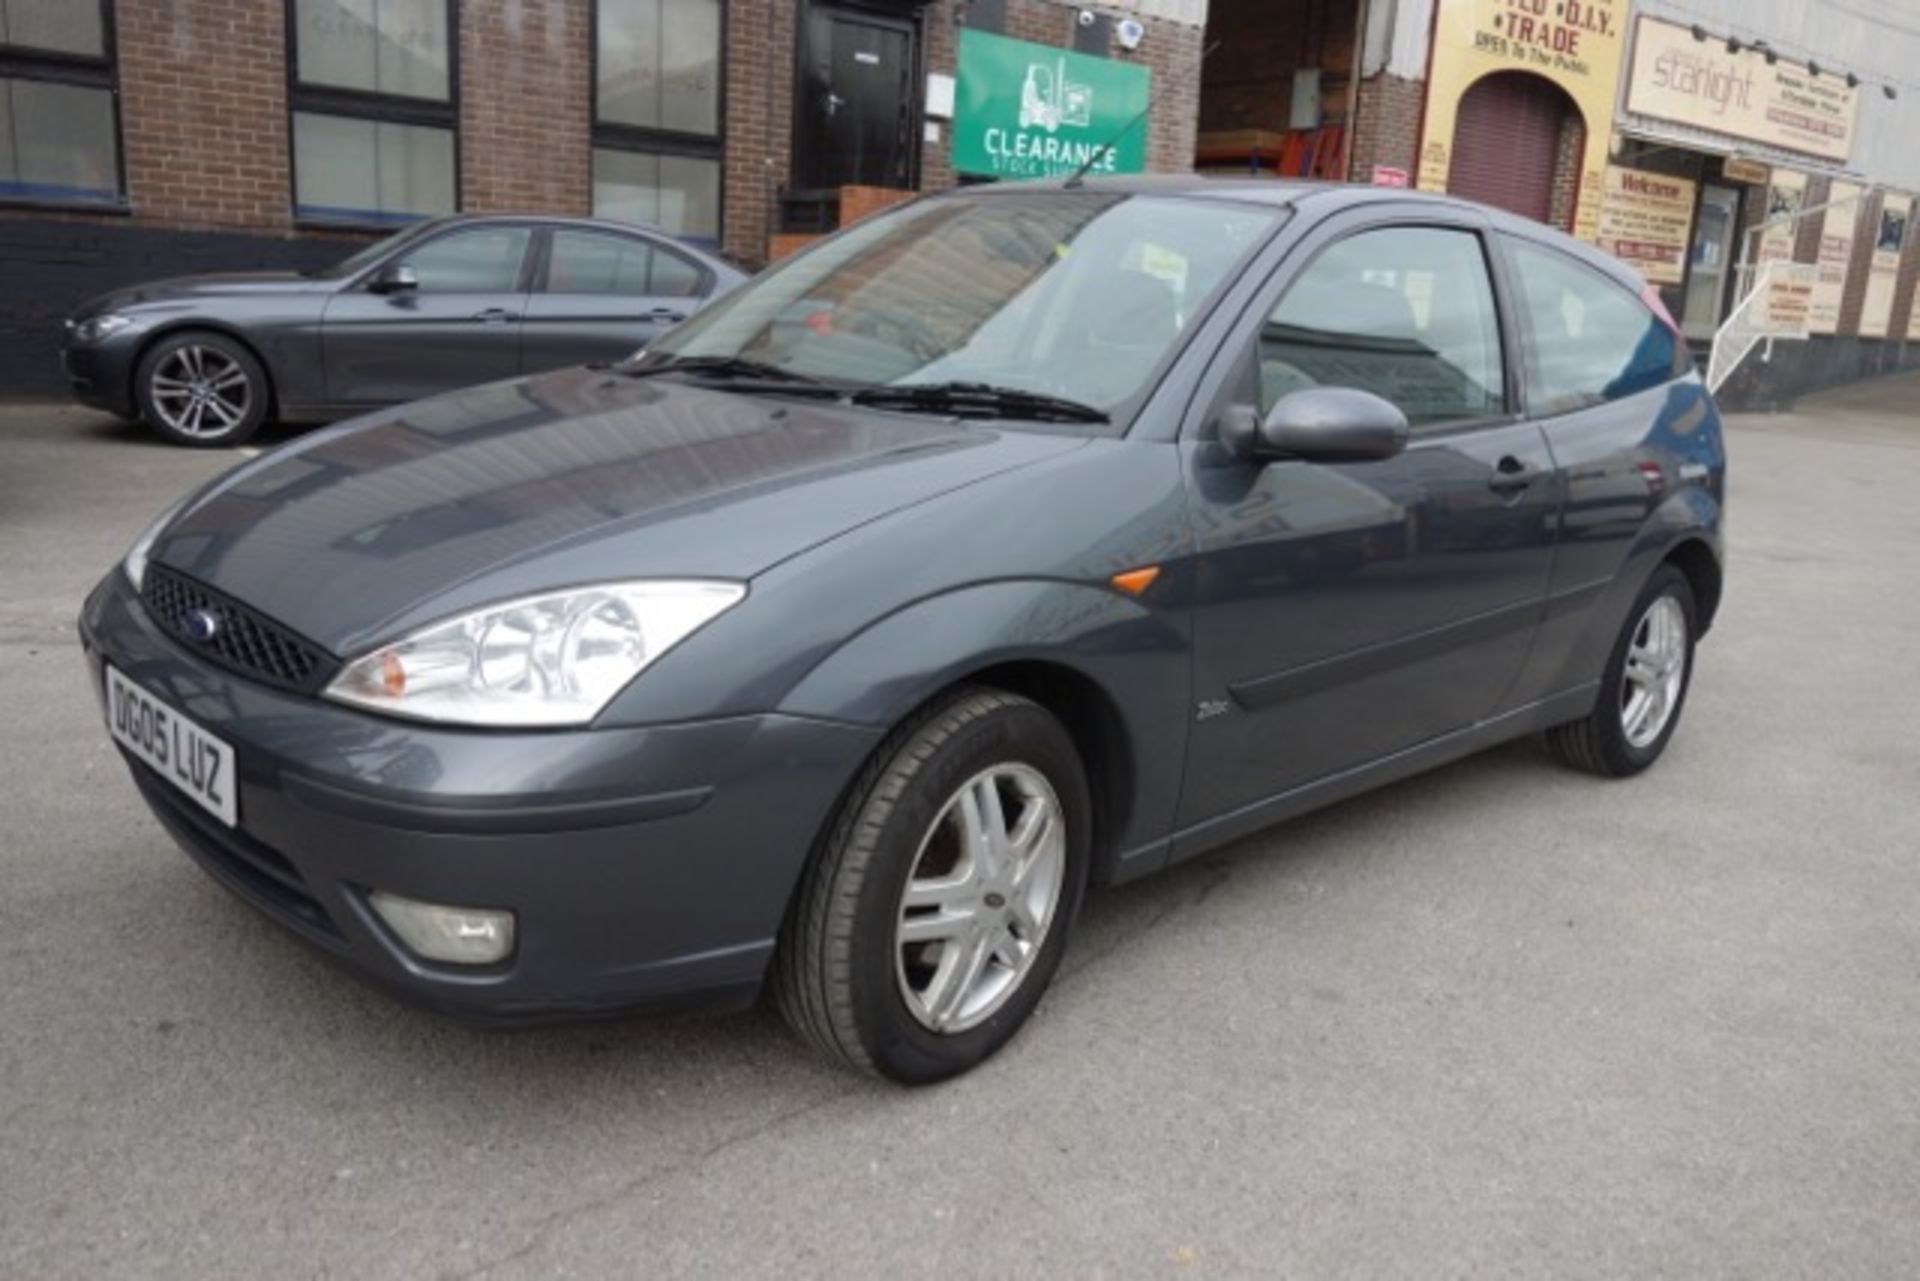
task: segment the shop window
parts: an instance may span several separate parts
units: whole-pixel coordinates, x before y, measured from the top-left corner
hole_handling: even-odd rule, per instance
[[[1530,336],[1529,409],[1534,416],[1552,415],[1619,398],[1662,385],[1691,368],[1691,359],[1671,327],[1624,287],[1563,254],[1516,238],[1507,238],[1520,286],[1520,303]]]
[[[722,76],[724,0],[595,0],[593,167],[594,211],[600,216],[656,226],[672,234],[717,242],[721,223]]]
[[[1261,329],[1259,363],[1263,413],[1292,391],[1319,385],[1371,390],[1399,406],[1413,426],[1482,419],[1503,411],[1504,379],[1497,312],[1480,238],[1470,232],[1434,228],[1396,227],[1358,233],[1326,249],[1293,283]]]
[[[451,212],[457,208],[457,109],[452,57],[452,0],[289,0],[292,129],[295,214],[300,220],[374,226]]]
[[[53,203],[118,204],[123,200],[111,30],[104,0],[0,0],[0,199]]]

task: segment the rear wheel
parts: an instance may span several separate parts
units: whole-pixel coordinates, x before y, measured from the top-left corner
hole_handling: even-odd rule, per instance
[[[840,1062],[909,1083],[935,1082],[969,1069],[1007,1043],[1031,1014],[1058,966],[1086,884],[1090,842],[1090,805],[1084,771],[1065,728],[1037,703],[996,690],[972,689],[945,700],[895,733],[856,782],[803,879],[780,942],[772,990],[783,1016],[803,1036]]]
[[[1611,654],[1594,712],[1584,719],[1548,731],[1549,744],[1567,763],[1605,777],[1625,777],[1646,769],[1660,756],[1677,726],[1691,678],[1696,629],[1696,603],[1688,578],[1669,564],[1655,573],[1640,595]]]
[[[254,356],[238,341],[210,331],[189,331],[164,338],[143,356],[135,372],[135,391],[143,419],[168,441],[198,447],[233,446],[251,437],[265,419],[271,397],[266,373]]]

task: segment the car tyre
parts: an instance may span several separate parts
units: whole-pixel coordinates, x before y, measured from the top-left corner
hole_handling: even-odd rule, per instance
[[[272,393],[266,372],[254,355],[239,341],[212,331],[192,330],[169,335],[148,349],[136,366],[134,389],[143,420],[165,439],[178,444],[201,448],[232,447],[251,437],[268,417]]]
[[[1586,718],[1550,729],[1547,743],[1564,762],[1602,777],[1625,778],[1645,770],[1659,758],[1677,727],[1691,681],[1697,630],[1696,601],[1689,579],[1673,565],[1664,565],[1653,575],[1637,599],[1611,652],[1594,711]]]
[[[1060,963],[1087,881],[1091,842],[1091,804],[1083,766],[1066,729],[1040,705],[1012,693],[977,687],[960,690],[917,715],[888,737],[850,788],[824,835],[794,897],[776,955],[770,991],[786,1022],[827,1056],[906,1084],[932,1083],[966,1071],[1002,1048],[1032,1014]],[[920,941],[944,930],[950,937]]]

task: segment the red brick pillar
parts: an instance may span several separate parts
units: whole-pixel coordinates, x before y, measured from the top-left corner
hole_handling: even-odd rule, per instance
[[[122,142],[129,200],[142,219],[169,224],[274,229],[291,227],[283,4],[254,0],[118,0],[115,18],[123,126]]]
[[[586,214],[591,211],[591,112],[593,95],[589,0],[463,0],[459,7],[461,204],[463,211],[482,213],[533,212]]]

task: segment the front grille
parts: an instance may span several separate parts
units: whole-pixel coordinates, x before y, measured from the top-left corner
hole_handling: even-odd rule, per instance
[[[152,618],[184,647],[229,670],[281,688],[304,693],[315,692],[331,678],[338,663],[320,647],[244,605],[169,568],[150,564],[146,571],[142,591],[143,604]],[[216,623],[210,638],[196,638],[188,619],[202,612]]]

